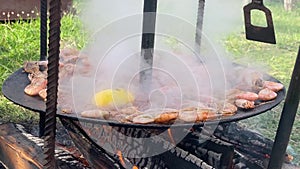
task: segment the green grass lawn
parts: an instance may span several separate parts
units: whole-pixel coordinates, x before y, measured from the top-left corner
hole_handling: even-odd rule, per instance
[[[234,60],[239,63],[249,65],[261,65],[262,68],[267,68],[267,72],[284,83],[286,87],[288,87],[294,63],[300,43],[300,7],[291,12],[284,11],[282,5],[276,4],[270,4],[266,3],[273,13],[273,16],[277,41],[276,45],[265,44],[246,40],[242,25],[240,31],[231,34],[224,38],[224,45],[229,52],[232,53]],[[2,86],[4,80],[17,69],[20,68],[25,60],[39,60],[39,19],[28,22],[23,20],[17,23],[12,23],[0,24],[0,86]],[[241,121],[241,123],[251,129],[257,130],[270,138],[274,138],[276,131],[282,108],[282,104],[268,112],[253,118]],[[62,20],[62,32],[61,37],[62,41],[62,45],[70,45],[80,49],[84,47],[86,35],[81,29],[82,25],[77,16],[70,14],[66,14]],[[0,120],[5,121],[9,121],[25,123],[37,123],[38,119],[37,114],[15,105],[7,100],[1,93],[0,96]],[[298,112],[291,137],[289,152],[293,154],[296,158],[295,162],[299,164],[300,155],[300,113]],[[260,23],[260,18],[254,21]]]
[[[39,37],[40,20],[36,19],[37,20],[15,22],[0,24],[0,32],[1,36],[0,43],[0,87],[2,90],[2,85],[5,79],[11,74],[22,66],[24,61],[31,60],[39,60],[39,53],[40,51],[39,46],[40,44]],[[72,14],[68,14],[63,17],[62,21],[61,34],[62,46],[66,45],[78,48],[82,48],[84,44],[85,33],[80,29],[82,26],[80,20]],[[25,109],[15,105],[6,99],[1,92],[0,97],[0,120],[6,121],[19,122],[24,122],[37,123],[38,116],[34,113]]]

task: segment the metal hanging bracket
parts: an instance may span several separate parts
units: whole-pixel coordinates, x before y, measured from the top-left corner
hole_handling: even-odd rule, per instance
[[[244,5],[243,11],[244,9],[244,17],[245,27],[246,39],[251,40],[267,43],[276,44],[276,41],[274,27],[273,22],[272,15],[270,10],[264,6],[263,1],[264,0],[252,0],[252,2],[245,6]],[[265,14],[267,23],[267,27],[256,26],[251,24],[251,10],[255,10],[254,9],[262,11]]]

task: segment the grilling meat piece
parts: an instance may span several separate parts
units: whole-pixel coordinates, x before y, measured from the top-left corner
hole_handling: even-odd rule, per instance
[[[23,68],[25,72],[29,73],[28,76],[28,77],[31,82],[32,83],[25,87],[24,91],[27,95],[34,96],[39,95],[40,91],[46,88],[47,82],[47,74],[46,72],[42,72],[39,70],[39,66],[41,65],[45,65],[48,63],[45,61],[28,61],[24,63]],[[45,98],[42,92],[43,99],[45,100]]]
[[[39,93],[38,93],[41,98],[45,101],[46,101],[47,93],[47,89],[41,89],[43,90],[39,91]]]
[[[72,108],[67,106],[63,106],[65,107],[60,110],[60,111],[65,114],[72,114],[73,112]]]
[[[238,83],[235,86],[235,88],[242,90],[251,91],[256,91],[261,90],[262,86],[263,78],[263,74],[253,69],[251,69],[239,67],[233,72],[235,74],[232,76],[233,80],[234,81]]]
[[[68,64],[62,64],[64,65],[60,66],[59,73],[59,77],[62,78],[70,78],[72,76],[75,69],[75,65],[70,63],[66,63]]]
[[[264,88],[263,84],[264,80],[262,79],[257,79],[253,81],[253,83],[252,90],[257,92],[258,91],[259,91]]]
[[[238,108],[234,105],[230,103],[224,103],[224,104],[220,109],[221,114],[224,115],[232,115],[236,113],[237,109]]]
[[[264,88],[266,89],[263,89],[258,93],[259,99],[263,101],[267,101],[275,99],[277,97],[277,93],[268,88]]]
[[[155,122],[158,123],[167,123],[173,120],[177,119],[179,112],[178,110],[174,109],[168,109],[166,110],[162,113],[157,115],[156,117],[155,115]]]
[[[284,87],[284,85],[283,84],[271,81],[264,81],[263,85],[264,87],[269,89],[275,92],[277,92],[283,89]]]
[[[75,63],[77,61],[78,57],[78,56],[80,53],[80,51],[74,48],[65,48],[61,49],[60,53],[60,57],[64,63],[68,62],[72,62]]]
[[[80,51],[76,49],[72,48],[65,48],[61,50],[60,54],[60,58],[61,60],[59,64],[59,84],[63,81],[68,81],[72,75],[76,66],[75,65],[80,62],[80,69],[81,73],[88,75],[88,74],[91,69],[91,65],[90,64],[87,56],[80,55]],[[42,99],[46,100],[47,93],[46,92],[45,87],[46,89],[47,79],[47,72],[46,70],[42,71],[40,71],[40,66],[44,66],[45,70],[47,67],[48,61],[26,61],[23,66],[24,72],[28,73],[28,78],[31,82],[24,90],[24,91],[27,95],[34,96],[39,95]]]
[[[178,118],[179,112],[178,110],[174,109],[153,109],[151,110],[147,110],[146,112],[139,115],[133,115],[132,122],[137,124],[141,124],[156,123],[168,123]]]
[[[204,121],[212,119],[215,119],[217,116],[217,110],[210,108],[201,108],[197,110],[197,121]]]
[[[257,103],[272,100],[277,97],[277,92],[285,88],[282,84],[271,81],[264,81],[263,74],[251,69],[240,68],[236,70],[230,85],[231,89],[226,90],[226,98],[220,98],[221,95],[214,97],[208,95],[204,92],[199,98],[194,96],[192,92],[185,93],[183,101],[181,90],[174,84],[169,84],[164,82],[164,78],[161,79],[153,75],[153,79],[158,78],[155,82],[160,86],[159,91],[165,96],[167,101],[164,106],[169,108],[148,109],[150,106],[155,107],[160,107],[149,103],[152,101],[147,100],[148,96],[143,94],[136,96],[123,89],[109,89],[99,92],[95,96],[95,102],[99,109],[88,106],[81,109],[86,110],[80,113],[81,117],[114,120],[123,123],[147,124],[152,123],[170,124],[176,120],[189,123],[200,122],[215,119],[219,117],[233,115],[237,112],[238,108],[245,109],[252,109],[256,106],[254,101],[259,100]],[[75,49],[66,48],[61,50],[59,68],[59,83],[64,85],[59,87],[58,98],[59,110],[63,113],[74,113],[75,111],[71,102],[73,95],[67,88],[61,87],[70,82],[70,79],[75,71],[81,75],[88,76],[92,69],[92,65],[86,55]],[[30,61],[24,63],[24,71],[28,73],[28,77],[31,82],[24,90],[26,94],[32,96],[39,95],[42,99],[46,100],[47,94],[46,86],[47,82],[47,73],[40,71],[41,64],[47,68],[47,61]],[[156,100],[156,103],[159,105],[160,94]]]
[[[39,65],[37,61],[27,61],[25,62],[24,63],[23,68],[25,72],[30,73],[34,73],[39,71]]]
[[[35,78],[33,79],[32,80],[30,85],[29,83],[29,85],[25,87],[24,91],[27,95],[34,96],[38,95],[41,90],[45,89],[47,84],[47,80],[43,78]]]
[[[237,94],[236,95],[236,99],[243,99],[251,101],[254,101],[258,99],[259,98],[257,94],[252,92],[245,92],[243,91]]]
[[[255,107],[255,105],[254,101],[251,101],[243,99],[238,99],[236,100],[235,101],[235,105],[240,108],[245,109],[251,109]]]
[[[132,121],[133,123],[140,124],[146,124],[153,123],[155,119],[153,115],[154,114],[142,114],[140,115],[139,115],[133,118]]]
[[[107,119],[109,116],[109,112],[107,111],[96,109],[94,110],[89,110],[81,112],[81,116],[83,117],[92,118],[103,119]]]
[[[185,110],[187,111],[183,111],[179,112],[179,116],[178,114],[179,119],[185,122],[196,122],[198,117],[198,115],[196,111],[194,110]]]
[[[47,63],[49,62],[46,61],[26,61],[25,63],[24,61],[23,67],[24,71],[28,73],[35,74],[35,73],[40,71],[40,66],[42,66],[47,67]]]

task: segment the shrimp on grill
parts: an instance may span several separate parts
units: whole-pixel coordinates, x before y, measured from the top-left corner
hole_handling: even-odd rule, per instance
[[[29,85],[25,87],[24,91],[27,95],[34,96],[38,95],[41,90],[45,89],[47,84],[47,80],[43,78],[35,78],[33,79],[32,80],[30,85],[29,83]]]
[[[132,121],[133,123],[142,124],[146,124],[155,122],[156,123],[168,123],[178,118],[179,111],[175,109],[151,109],[153,110],[149,110],[134,117],[133,117]]]
[[[236,106],[232,104],[227,102],[228,103],[224,103],[220,108],[220,113],[223,115],[232,115],[236,113],[237,109],[237,108]]]
[[[236,100],[235,101],[235,105],[240,108],[245,109],[250,109],[255,108],[255,105],[254,101],[251,101],[243,99],[238,99]]]
[[[204,121],[212,119],[216,119],[214,118],[218,117],[217,112],[217,110],[212,108],[200,108],[196,111],[197,113],[197,121]]]
[[[107,119],[109,116],[109,112],[107,111],[102,110],[98,109],[93,109],[95,110],[88,110],[81,112],[80,116],[81,115],[83,117],[92,118],[103,119]]]
[[[264,87],[269,89],[275,92],[277,92],[283,89],[284,87],[284,85],[283,84],[271,81],[264,81],[263,84]]]
[[[277,93],[268,88],[264,88],[266,89],[262,89],[258,94],[260,100],[267,101],[275,99],[277,97]]]
[[[155,116],[154,118],[153,114],[143,114],[139,115],[133,118],[132,121],[133,123],[140,124],[146,124],[153,123],[155,120]]]
[[[240,93],[236,94],[235,98],[238,99],[243,99],[251,101],[254,101],[258,99],[259,98],[257,94],[253,92],[251,92],[241,91]]]
[[[167,123],[173,120],[177,119],[179,112],[178,110],[174,109],[164,109],[162,113],[159,113],[159,114],[155,116],[155,120],[153,120],[157,123]]]
[[[31,73],[33,74],[39,71],[39,65],[37,61],[27,61],[25,62],[24,63],[23,68],[24,72]]]
[[[39,91],[38,95],[45,101],[46,101],[47,93],[47,89],[41,89],[43,90]]]
[[[182,110],[184,111],[180,111],[178,115],[178,118],[183,121],[186,122],[196,122],[198,117],[197,112],[194,110]]]

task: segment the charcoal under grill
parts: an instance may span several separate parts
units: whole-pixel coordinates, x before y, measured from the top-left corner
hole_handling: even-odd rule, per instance
[[[110,131],[120,132],[131,137],[149,137],[151,134],[148,130],[132,128],[112,127],[113,130],[104,130],[106,126],[91,124],[85,125],[69,119],[61,118],[62,122],[72,138],[76,146],[80,149],[83,154],[90,162],[91,167],[96,168],[132,168],[135,166],[139,168],[172,169],[181,169],[185,168],[194,169],[227,169],[231,168],[240,169],[264,169],[266,166],[267,157],[271,152],[273,142],[270,140],[261,140],[263,136],[240,127],[235,123],[219,125],[214,135],[207,136],[200,133],[203,128],[195,128],[179,143],[175,145],[170,141],[169,136],[157,137],[153,137],[151,141],[166,151],[164,153],[149,157],[140,158],[126,157],[131,153],[138,154],[140,148],[138,143],[135,144],[131,141]],[[119,152],[122,152],[122,161],[117,153],[111,153],[104,150],[98,141],[106,141],[107,136],[113,138],[115,135],[115,140],[111,140],[110,144],[118,145]],[[241,135],[251,133],[248,139],[256,140],[256,144],[252,144],[245,140],[243,140]],[[239,145],[246,147],[251,146],[253,152],[257,151],[257,154],[252,154],[243,150]],[[98,140],[92,139],[93,132],[98,135]],[[242,134],[237,134],[233,132],[228,132],[228,130],[237,131]],[[151,151],[145,148],[141,152]],[[242,138],[238,144],[235,142]],[[266,145],[262,150],[262,145]],[[207,140],[202,143],[203,139]]]

